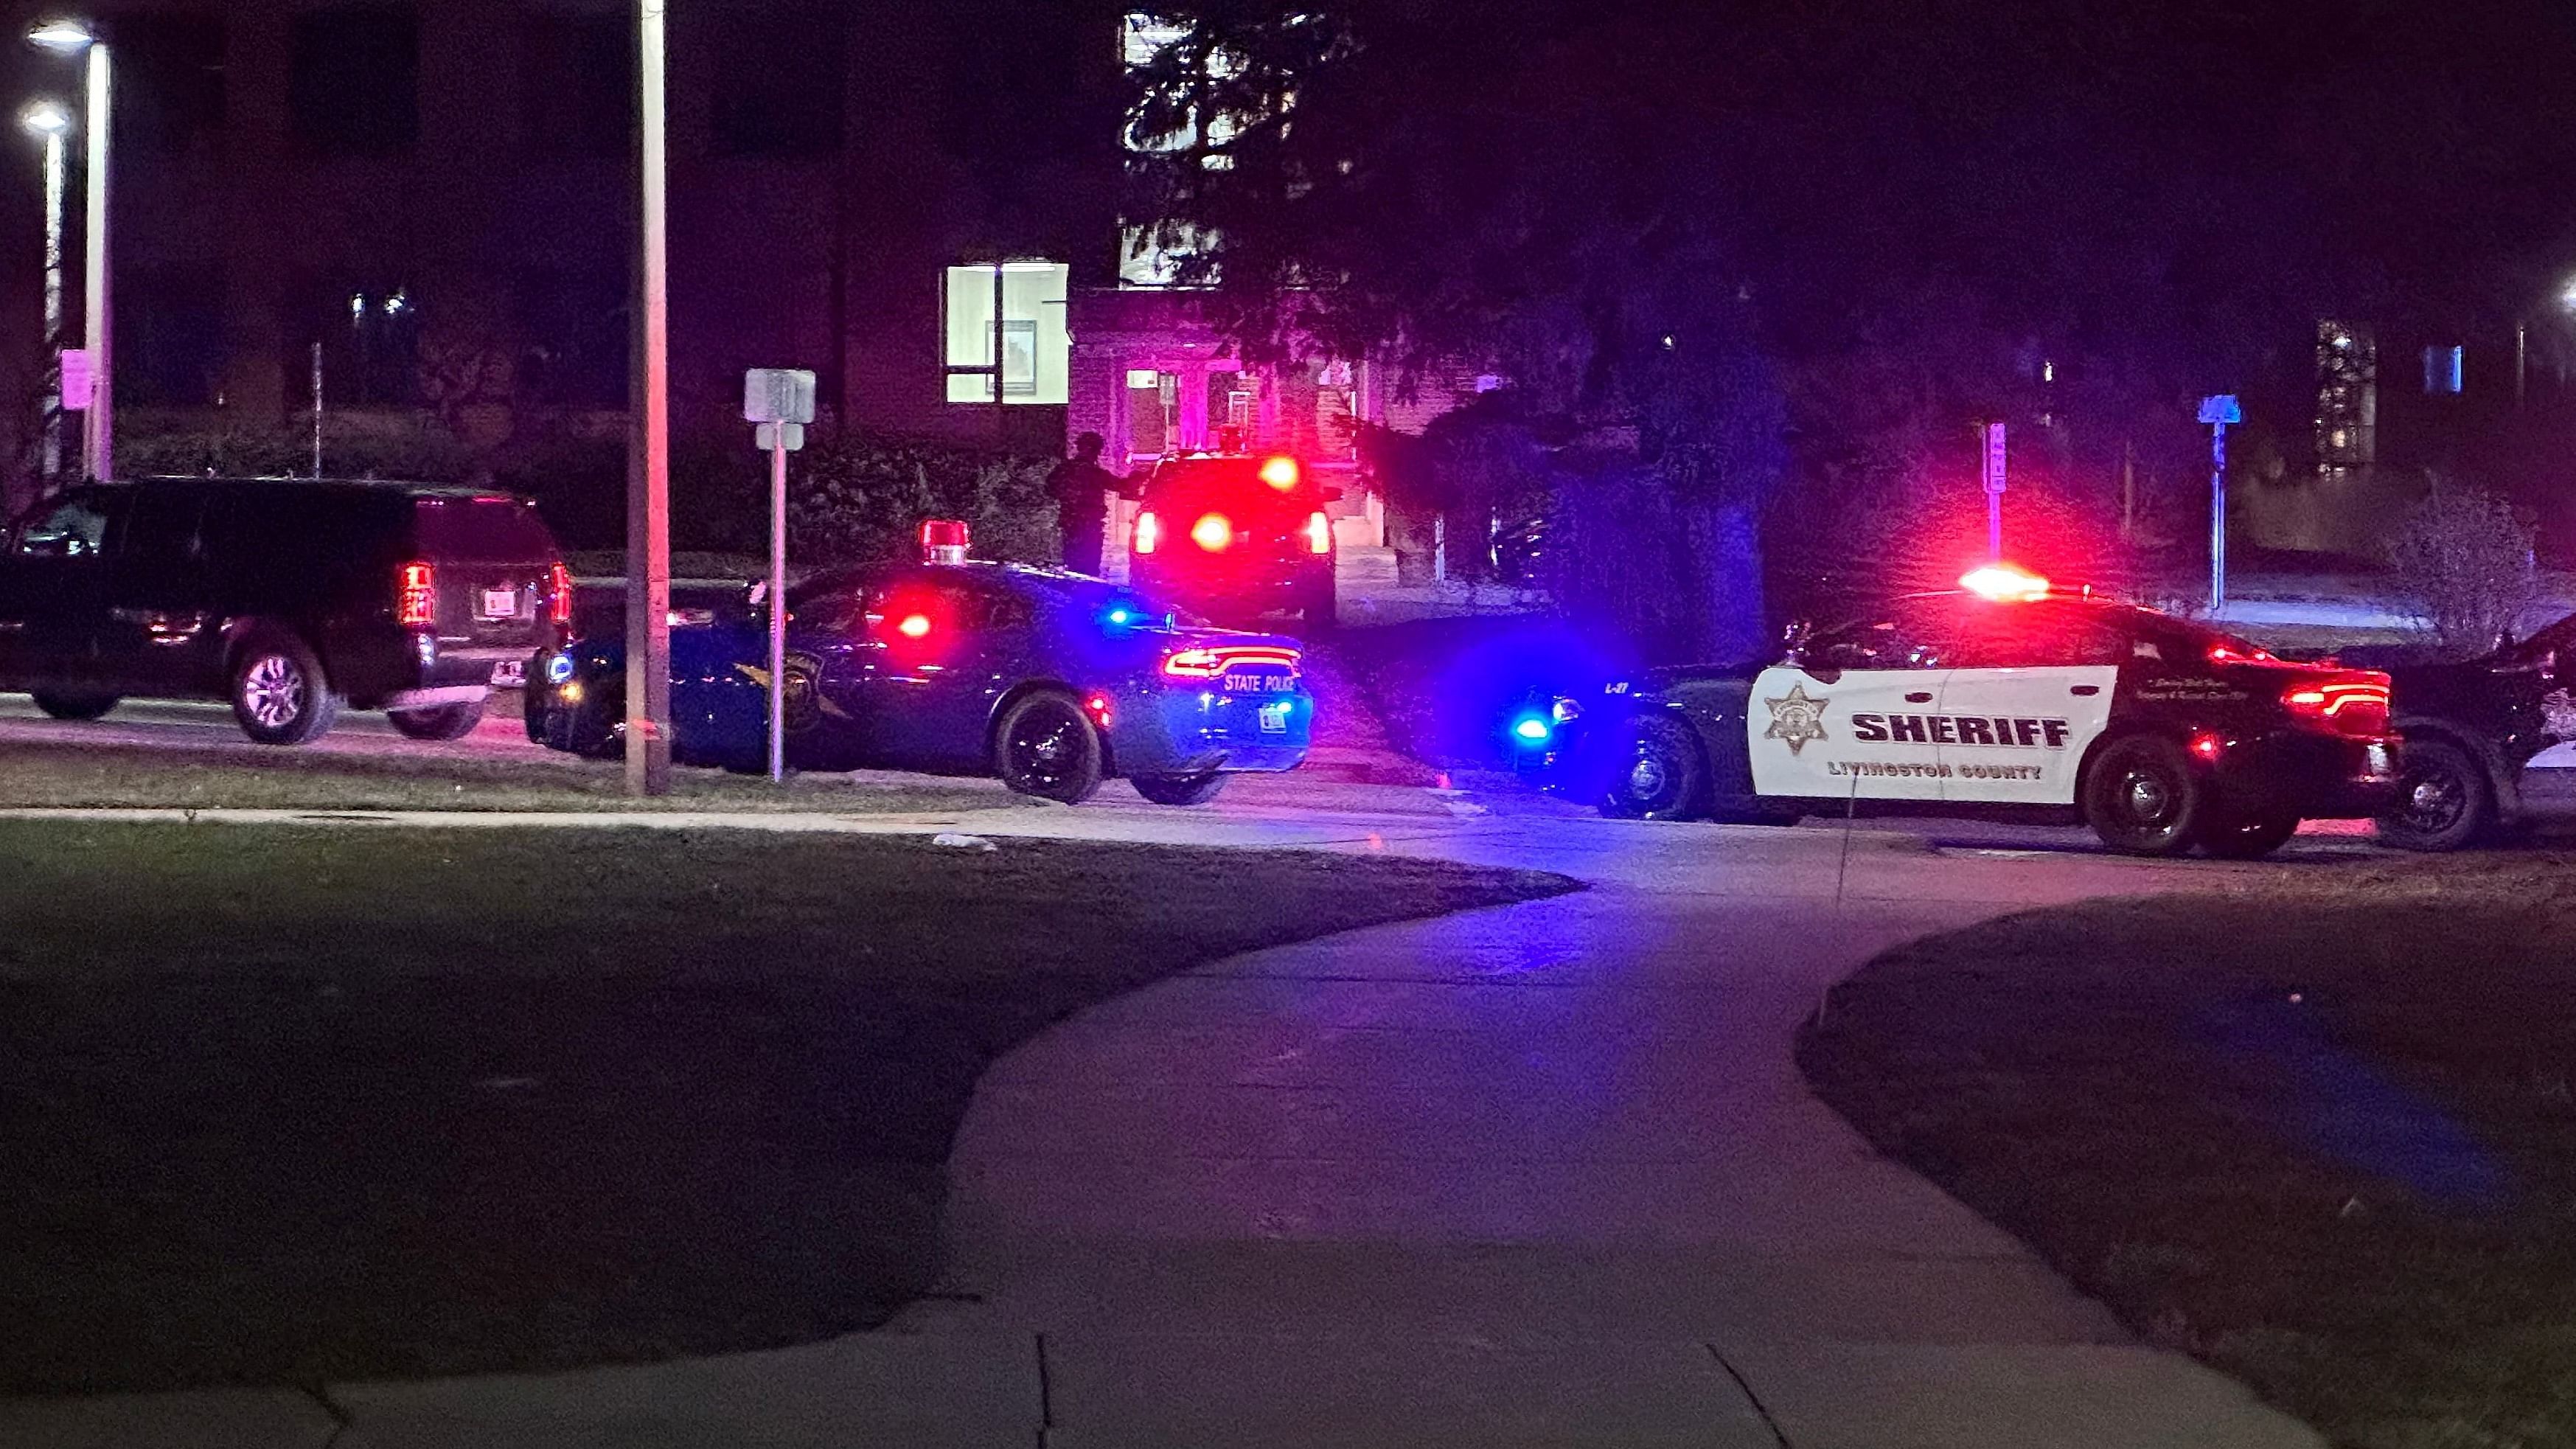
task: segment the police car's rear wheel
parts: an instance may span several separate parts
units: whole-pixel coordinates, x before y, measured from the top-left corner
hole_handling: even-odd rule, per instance
[[[2152,736],[2136,736],[2111,743],[2098,755],[2086,777],[2081,794],[2084,817],[2106,846],[2118,852],[2146,855],[2173,855],[2187,850],[2196,840],[2206,803],[2206,792],[2180,745]]]
[[[1672,718],[1652,716],[1632,721],[1622,737],[1623,745],[1610,759],[1611,774],[1601,806],[1603,813],[1627,818],[1684,819],[1704,812],[1707,772],[1697,741],[1686,725]]]
[[[2471,845],[2492,828],[2496,812],[2488,786],[2475,761],[2464,750],[2439,740],[2409,741],[2400,747],[2396,801],[2375,821],[2381,841],[2401,849],[2420,851],[2449,851]]]
[[[388,720],[397,731],[408,738],[431,741],[453,741],[472,733],[485,715],[488,700],[475,701],[419,710],[389,711]]]
[[[995,736],[996,772],[1011,791],[1071,804],[1082,802],[1097,790],[1102,775],[1102,746],[1097,732],[1072,695],[1049,691],[1024,696],[1007,711]]]

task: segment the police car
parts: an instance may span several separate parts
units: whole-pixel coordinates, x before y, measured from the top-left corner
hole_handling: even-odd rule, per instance
[[[1866,619],[1797,639],[1785,658],[1765,668],[1670,668],[1611,685],[1597,703],[1559,702],[1581,740],[1559,745],[1610,815],[1667,819],[1706,817],[1785,820],[1823,811],[1926,812],[2083,820],[2115,851],[2166,856],[2198,847],[2220,857],[2253,858],[2277,848],[2304,819],[2370,817],[2388,804],[2395,784],[2386,674],[2281,661],[2239,638],[2152,610],[2054,591],[2040,578],[2000,565],[1971,572],[1958,591],[1905,597]]]
[[[950,522],[957,560],[862,565],[825,571],[790,589],[783,730],[788,762],[799,769],[888,768],[997,775],[1013,791],[1076,804],[1092,795],[1104,778],[1124,776],[1147,801],[1178,806],[1208,802],[1234,774],[1291,770],[1308,750],[1313,710],[1296,639],[1209,628],[1137,592],[1060,570],[962,560],[964,525]],[[769,680],[765,611],[753,608],[671,631],[673,756],[677,761],[749,772],[766,768]],[[526,702],[526,732],[539,745],[596,757],[623,748],[624,640],[605,635],[579,639],[537,660]]]

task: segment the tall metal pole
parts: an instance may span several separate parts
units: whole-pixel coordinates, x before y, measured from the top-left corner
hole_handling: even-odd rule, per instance
[[[2225,607],[2226,481],[2225,421],[2214,421],[2212,425],[2212,468],[2210,614],[2214,617]]]
[[[62,343],[63,278],[63,241],[65,201],[65,143],[59,128],[44,136],[44,185],[46,212],[44,255],[44,345],[51,381],[42,422],[41,475],[43,489],[49,496],[59,486],[62,460],[62,402],[59,353]]]
[[[324,345],[318,340],[311,344],[310,356],[311,428],[312,476],[318,480],[323,476],[325,397],[324,390]]]
[[[785,596],[787,435],[788,423],[773,423],[770,456],[771,521],[768,630],[770,699],[768,745],[769,777],[774,784],[784,782],[784,712],[786,705],[786,671],[785,648],[788,614]]]
[[[88,47],[87,90],[85,124],[87,129],[85,195],[86,223],[85,281],[86,343],[95,380],[90,408],[85,415],[85,460],[89,477],[103,480],[112,476],[112,433],[111,410],[113,372],[110,355],[111,296],[108,269],[110,72],[109,46],[96,41]]]
[[[626,783],[629,794],[659,796],[670,787],[669,699],[668,378],[668,321],[666,191],[665,0],[638,0],[638,33],[640,72],[640,297],[636,312],[639,357],[630,398],[628,548],[626,575]]]

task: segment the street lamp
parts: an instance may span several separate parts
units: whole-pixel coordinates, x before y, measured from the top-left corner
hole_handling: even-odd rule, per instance
[[[59,481],[61,458],[61,396],[58,352],[60,344],[62,313],[62,236],[64,216],[64,138],[72,122],[66,108],[51,100],[39,100],[24,108],[20,117],[23,128],[43,141],[46,218],[44,253],[44,305],[43,338],[53,384],[45,401],[40,458],[40,474],[44,491],[50,496]]]
[[[671,767],[669,633],[667,255],[666,216],[666,0],[636,0],[640,134],[639,257],[635,339],[637,362],[631,382],[626,587],[627,667],[625,761],[628,793],[659,796],[668,793]],[[784,600],[771,599],[769,608],[784,608]]]
[[[32,43],[67,55],[87,51],[85,114],[85,344],[93,379],[92,398],[84,415],[85,465],[89,477],[102,480],[111,476],[112,459],[110,335],[110,294],[108,282],[108,161],[110,98],[110,48],[86,25],[66,18],[40,23],[27,33]]]

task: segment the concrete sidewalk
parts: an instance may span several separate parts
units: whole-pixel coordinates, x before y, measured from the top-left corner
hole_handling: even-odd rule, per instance
[[[592,1373],[0,1407],[0,1445],[445,1445],[1476,1446],[2305,1446],[2319,1441],[2217,1374],[2134,1342],[2010,1238],[1870,1149],[1803,1089],[1788,1046],[1833,982],[1886,945],[2011,908],[2091,895],[2218,883],[2242,867],[1930,851],[1900,837],[1508,818],[1278,821],[1086,810],[938,822],[936,828],[1397,851],[1568,871],[1598,883],[1583,895],[1343,935],[1225,961],[1108,1003],[1030,1041],[982,1079],[951,1159],[950,1267],[941,1292],[878,1332],[776,1353]]]

